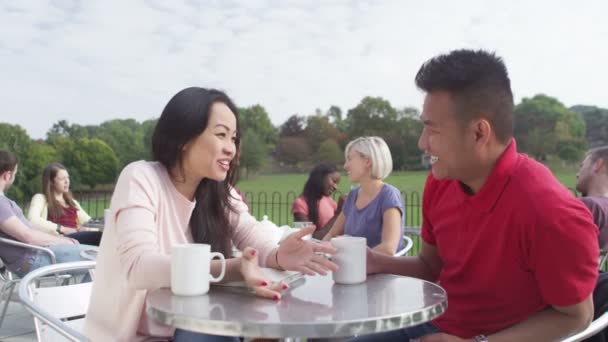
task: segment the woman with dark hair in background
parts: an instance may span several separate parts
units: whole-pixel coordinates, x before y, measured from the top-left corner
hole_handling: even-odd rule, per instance
[[[80,243],[89,245],[98,246],[100,242],[102,233],[98,231],[92,231],[84,226],[91,218],[82,208],[78,202],[73,198],[69,188],[70,178],[67,169],[61,163],[51,163],[43,170],[42,179],[42,185],[43,193],[35,194],[32,198],[28,214],[28,218],[31,222],[51,235],[62,235],[76,240]]]
[[[226,274],[222,281],[244,280],[259,296],[278,299],[288,286],[284,283],[271,285],[259,266],[300,271],[311,275],[337,269],[336,265],[319,254],[327,252],[333,254],[336,250],[328,244],[318,244],[301,240],[302,236],[312,233],[313,226],[291,235],[278,246],[271,237],[274,233],[249,214],[241,198],[232,187],[238,170],[237,161],[240,141],[237,108],[225,93],[217,90],[192,87],[180,91],[168,102],[159,119],[152,138],[153,162],[137,161],[126,166],[119,177],[110,205],[111,215],[106,224],[98,258],[89,308],[85,321],[84,333],[93,341],[128,341],[141,340],[151,337],[172,338],[176,341],[228,341],[239,340],[234,338],[194,333],[161,325],[146,314],[145,299],[149,290],[170,286],[171,246],[192,242],[210,244],[212,250],[226,255]],[[212,260],[210,273],[218,275],[221,266],[219,260]],[[230,258],[233,245],[244,252],[242,257]]]
[[[328,164],[317,164],[311,171],[303,189],[302,193],[294,202],[292,206],[292,212],[294,221],[311,221],[317,228],[313,234],[316,239],[322,239],[333,224],[335,220],[340,213],[345,196],[340,197],[338,204],[330,197],[332,193],[336,191],[340,181],[341,176],[336,167]]]

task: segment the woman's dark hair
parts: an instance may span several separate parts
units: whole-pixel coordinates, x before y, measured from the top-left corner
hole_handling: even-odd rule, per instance
[[[54,181],[59,171],[64,169],[67,173],[66,167],[59,163],[55,162],[50,164],[43,170],[42,177],[42,190],[47,202],[48,210],[48,216],[52,218],[60,218],[64,213],[64,208],[55,197],[53,186]],[[76,207],[73,197],[70,191],[63,194],[63,197],[67,205],[71,207]]]
[[[237,108],[229,97],[219,90],[193,87],[182,90],[173,96],[164,109],[157,123],[152,138],[152,150],[153,160],[160,162],[170,172],[176,167],[183,172],[182,158],[183,148],[186,144],[195,139],[204,131],[208,124],[212,104],[221,103],[226,104],[236,117],[237,126],[236,149],[237,153],[231,162],[229,171],[225,180],[220,182],[207,178],[201,181],[196,190],[195,194],[196,204],[189,223],[194,242],[210,244],[213,251],[220,252],[228,257],[232,254],[230,238],[234,229],[230,224],[229,217],[230,211],[234,211],[229,198],[231,189],[234,184],[238,170],[238,154],[240,142],[238,113]]]
[[[308,219],[315,224],[319,230],[323,228],[318,225],[318,202],[324,195],[323,191],[324,189],[324,180],[327,175],[338,172],[337,171],[336,167],[328,164],[318,164],[312,169],[306,182],[302,194],[308,207]]]

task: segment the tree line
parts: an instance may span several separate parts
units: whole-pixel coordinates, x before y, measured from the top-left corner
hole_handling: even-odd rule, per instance
[[[240,164],[243,178],[262,169],[284,172],[307,172],[313,164],[321,161],[340,165],[344,160],[343,150],[348,141],[360,136],[375,135],[383,137],[391,149],[395,170],[417,170],[426,167],[416,143],[422,128],[418,109],[412,107],[396,108],[383,98],[367,96],[354,107],[344,112],[339,106],[331,106],[326,112],[319,109],[309,115],[294,114],[278,127],[273,125],[265,108],[260,105],[240,108],[241,150]],[[93,187],[104,184],[112,184],[123,167],[132,161],[150,158],[150,141],[157,119],[140,122],[133,119],[114,119],[95,125],[81,125],[60,120],[49,129],[45,139],[32,140],[22,127],[0,122],[0,148],[15,152],[20,160],[20,173],[11,191],[11,197],[22,202],[41,190],[40,174],[47,163],[60,161],[69,169],[73,187]],[[557,157],[567,163],[577,163],[587,148],[608,144],[608,109],[579,105],[568,108],[557,99],[543,94],[525,98],[515,106],[514,134],[518,142],[518,149],[541,161]]]

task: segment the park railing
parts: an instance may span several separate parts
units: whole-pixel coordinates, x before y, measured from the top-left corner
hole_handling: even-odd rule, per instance
[[[251,214],[260,220],[265,214],[272,221],[278,225],[291,225],[293,222],[293,216],[291,212],[291,206],[299,194],[293,191],[284,192],[274,191],[267,192],[263,191],[259,192],[245,192],[243,193]],[[101,219],[105,209],[109,207],[112,192],[90,191],[74,192],[74,198],[80,203],[83,208],[92,218]],[[421,222],[421,194],[416,191],[403,191],[401,192],[405,207],[405,226],[420,226]],[[342,193],[336,191],[332,196],[337,202]]]

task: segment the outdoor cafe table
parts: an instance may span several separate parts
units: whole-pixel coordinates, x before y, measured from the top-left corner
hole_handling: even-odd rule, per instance
[[[187,297],[173,295],[170,289],[164,288],[152,291],[147,295],[147,313],[153,318],[163,324],[186,330],[218,335],[266,338],[281,338],[285,340],[297,340],[302,337],[319,338],[356,336],[408,327],[427,322],[441,315],[447,309],[447,299],[445,291],[436,284],[414,278],[389,275],[370,275],[365,283],[354,285],[340,285],[333,282],[331,275],[326,276],[306,276],[301,285],[288,290],[279,301],[261,298],[229,288],[213,286],[207,295]]]

